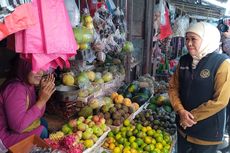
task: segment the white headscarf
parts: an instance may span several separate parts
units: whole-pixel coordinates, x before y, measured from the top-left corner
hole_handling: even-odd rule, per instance
[[[199,50],[197,55],[193,56],[193,62],[192,64],[193,68],[196,68],[196,66],[200,60],[208,54],[213,52],[217,49],[219,48],[220,38],[220,33],[218,29],[214,26],[209,23],[205,22],[197,22],[189,27],[186,32],[192,32],[200,36],[202,40],[202,43]]]

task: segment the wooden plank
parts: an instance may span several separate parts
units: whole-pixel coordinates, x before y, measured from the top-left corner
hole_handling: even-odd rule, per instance
[[[151,66],[151,51],[152,37],[153,33],[152,31],[153,15],[153,8],[154,0],[146,0],[146,4],[145,5],[146,9],[145,14],[145,22],[144,41],[145,41],[144,43],[143,66],[143,74],[150,73],[151,69],[150,64]]]
[[[139,37],[143,37],[144,33],[144,22],[137,21],[133,21],[133,34],[132,34],[135,38],[135,36]]]
[[[133,19],[134,23],[136,21],[142,22],[144,21],[145,9],[145,0],[134,0],[133,5]]]

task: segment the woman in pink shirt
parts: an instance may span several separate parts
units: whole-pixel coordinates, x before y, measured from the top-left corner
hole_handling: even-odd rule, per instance
[[[48,133],[46,127],[42,125],[40,120],[44,113],[46,104],[50,97],[53,93],[55,91],[54,76],[50,74],[45,80],[42,77],[44,73],[43,71],[39,71],[34,74],[31,70],[32,66],[29,62],[19,59],[16,64],[17,69],[13,73],[12,77],[8,78],[3,84],[0,88],[0,138],[5,146],[8,148],[21,140],[29,136],[34,134],[43,137],[43,138],[48,136]],[[35,87],[40,85],[40,90],[36,99]]]

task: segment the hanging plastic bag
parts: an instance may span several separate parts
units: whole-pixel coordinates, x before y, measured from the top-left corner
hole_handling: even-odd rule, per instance
[[[64,0],[65,4],[68,14],[70,18],[70,20],[72,27],[75,27],[80,24],[80,13],[78,8],[75,2],[75,0],[65,0],[65,2]]]
[[[169,17],[169,11],[167,7],[165,5],[165,15],[164,13],[165,20],[165,24],[161,24],[160,27],[160,40],[162,40],[168,37],[173,33],[171,27]]]
[[[35,73],[40,69],[46,70],[50,67],[55,68],[59,67],[58,66],[62,67],[65,65],[69,67],[68,58],[76,54],[76,50],[79,48],[75,41],[73,32],[67,12],[63,1],[52,0],[46,1],[37,0],[33,0],[32,4],[33,8],[34,18],[37,22],[34,26],[22,31],[15,33],[15,43],[16,51],[22,55],[26,59],[30,60],[32,63],[32,69]]]
[[[173,37],[185,37],[185,35],[186,31],[189,26],[189,17],[185,16],[178,16],[180,17],[176,18],[174,25],[173,31],[174,33],[173,32]]]
[[[85,28],[87,27],[80,26],[78,27],[77,27],[73,29],[75,38],[78,43],[87,43],[92,42],[93,38],[92,31],[91,33],[90,29]]]
[[[106,0],[106,4],[108,8],[109,12],[113,14],[114,10],[115,12],[116,7],[113,1],[114,0]]]
[[[0,12],[0,22],[3,22],[5,17],[11,14],[15,9],[17,7],[24,4],[24,3],[28,3],[32,1],[30,0],[28,0],[24,1],[26,0],[21,1],[23,0],[18,1],[12,0],[1,0],[0,3],[0,9],[1,7]]]
[[[6,16],[3,23],[0,22],[0,40],[4,39],[5,37],[9,36],[9,35],[17,32],[31,27],[35,25],[36,24],[36,20],[34,18],[33,9],[31,3],[28,3],[21,5],[15,8],[15,11],[10,14],[11,15]]]
[[[5,147],[1,139],[0,140],[0,151],[1,153],[5,153],[8,152],[7,148]]]

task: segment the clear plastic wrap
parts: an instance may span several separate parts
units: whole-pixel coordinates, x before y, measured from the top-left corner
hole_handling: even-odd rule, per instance
[[[73,28],[74,32],[74,34],[75,38],[78,43],[87,43],[92,42],[93,38],[92,32],[88,29],[86,27],[80,26],[79,27]]]
[[[95,40],[92,44],[92,49],[97,52],[100,51],[106,50],[105,49],[105,44],[106,46],[105,42],[102,41],[102,39],[100,39],[100,35],[96,33],[94,35],[95,39],[94,37]]]
[[[178,16],[180,17],[176,18],[174,25],[173,31],[174,33],[173,32],[173,37],[184,37],[187,29],[189,26],[189,17],[187,16]]]
[[[68,14],[70,18],[70,20],[72,27],[75,27],[80,24],[80,13],[78,8],[75,2],[75,0],[65,0],[64,3],[65,1],[65,5],[68,12]]]

